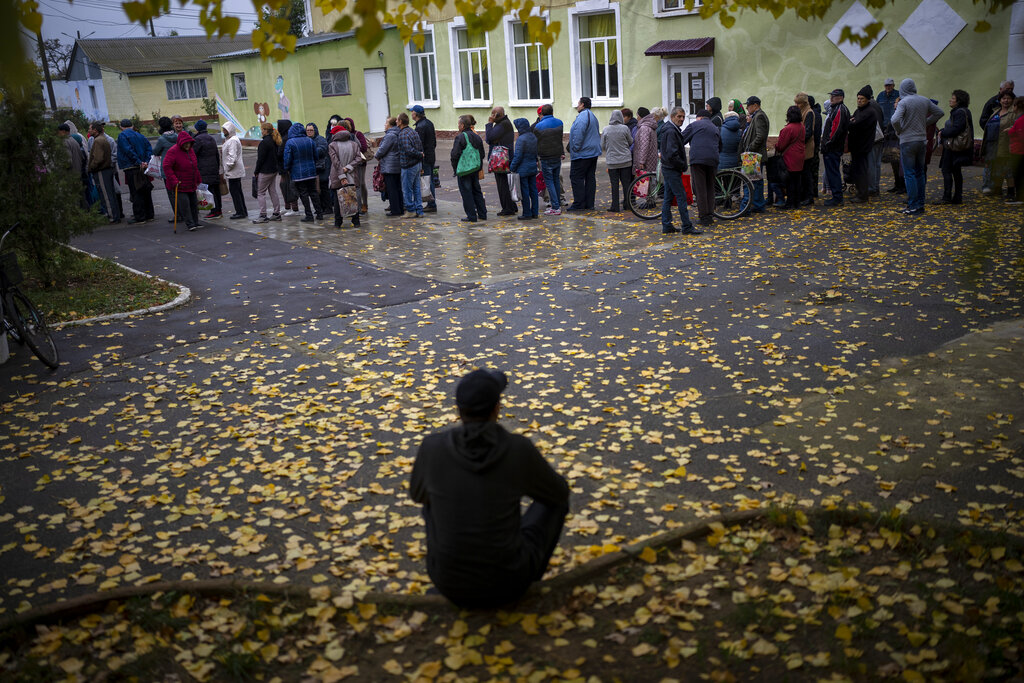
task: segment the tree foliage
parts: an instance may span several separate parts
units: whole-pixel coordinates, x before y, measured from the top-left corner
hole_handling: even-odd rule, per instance
[[[44,47],[46,56],[46,60],[50,70],[51,77],[56,78],[64,78],[67,73],[74,44],[62,42],[60,39],[53,38],[44,40]]]
[[[59,244],[68,242],[73,235],[89,231],[97,221],[95,215],[81,209],[78,200],[83,191],[80,177],[68,169],[66,145],[56,136],[56,123],[40,124],[44,119],[43,103],[38,95],[36,81],[20,82],[9,79],[6,74],[20,72],[17,68],[7,69],[0,76],[0,230],[19,222],[20,226],[12,238],[15,247],[34,262],[37,270],[45,275],[50,282],[58,279],[62,270],[57,249]],[[22,72],[39,73],[30,61],[21,66]]]
[[[286,5],[273,12],[265,7],[263,9],[260,15],[261,21],[267,21],[271,19],[286,20],[290,23],[288,33],[298,38],[306,35],[306,18],[305,4],[304,0],[290,0]],[[257,22],[254,26],[258,29],[261,22]]]

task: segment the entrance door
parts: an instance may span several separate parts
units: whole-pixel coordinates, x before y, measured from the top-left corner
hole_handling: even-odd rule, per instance
[[[706,100],[713,95],[713,79],[712,63],[710,59],[665,59],[662,66],[664,86],[668,112],[674,107],[682,107],[687,113],[686,125],[694,120],[697,112],[705,108]]]
[[[385,121],[390,111],[387,87],[386,68],[364,69],[364,77],[366,97],[367,112],[369,124],[369,132],[376,133],[385,131]]]

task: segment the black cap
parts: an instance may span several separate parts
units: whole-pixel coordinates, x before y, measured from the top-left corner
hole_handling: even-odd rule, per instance
[[[705,109],[696,111],[696,118],[708,118],[712,116],[711,112]]]
[[[761,100],[756,96],[751,96],[746,100],[745,105],[749,105],[754,104],[761,105]]]
[[[845,94],[843,89],[837,88],[832,91],[831,90],[830,96],[840,96],[845,97]]]
[[[486,369],[478,369],[470,372],[461,378],[456,388],[455,396],[457,406],[461,412],[471,416],[483,416],[488,414],[499,401],[501,394],[509,383],[506,374],[502,371]]]
[[[120,127],[123,128],[128,128],[132,127],[132,122],[130,119],[126,118],[120,121]]]

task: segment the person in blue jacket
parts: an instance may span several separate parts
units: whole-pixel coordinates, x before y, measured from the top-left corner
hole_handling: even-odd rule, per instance
[[[132,128],[132,121],[123,118],[120,122],[121,131],[117,139],[118,167],[125,172],[126,182],[129,188],[134,218],[129,220],[127,224],[144,223],[154,219],[155,215],[152,197],[152,182],[143,174],[153,151],[148,139]]]
[[[570,211],[594,210],[595,206],[596,190],[596,174],[597,160],[601,153],[600,126],[596,116],[591,110],[591,99],[585,96],[580,98],[577,107],[578,115],[571,126],[568,150],[570,154],[570,183],[573,194],[573,203],[566,209]]]
[[[290,129],[283,155],[284,167],[290,175],[305,210],[305,216],[300,222],[313,222],[315,212],[315,220],[320,223],[323,219],[323,215],[316,187],[317,171],[316,166],[317,150],[313,139],[307,136],[305,126],[300,123],[294,123]],[[311,202],[313,210],[309,207]]]
[[[536,185],[538,144],[536,135],[531,131],[529,121],[525,118],[516,118],[514,122],[515,127],[519,134],[515,144],[513,157],[510,164],[510,172],[519,174],[520,194],[523,207],[522,214],[517,218],[522,221],[538,218],[538,194]]]

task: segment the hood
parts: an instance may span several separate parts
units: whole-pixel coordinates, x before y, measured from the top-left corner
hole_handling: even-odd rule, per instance
[[[454,453],[454,458],[459,465],[472,472],[483,472],[502,459],[506,451],[505,442],[502,438],[503,429],[497,422],[487,421],[462,424],[449,432],[450,444]]]
[[[64,124],[69,126],[70,130],[70,134],[73,135],[80,134],[75,124],[69,120],[65,120]]]
[[[653,113],[647,115],[643,117],[639,120],[638,125],[654,129],[657,128],[658,120]]]
[[[741,127],[739,116],[736,112],[726,112],[722,126],[722,127],[732,131],[738,131]]]
[[[524,134],[530,132],[530,126],[529,121],[525,118],[516,118],[513,122],[517,130],[520,134]]]
[[[344,128],[342,128],[332,136],[332,142],[345,142],[350,140],[351,136],[348,130]]]
[[[353,119],[349,117],[345,117],[343,120],[349,123],[352,127],[353,132],[358,130],[355,126],[354,121]]]
[[[316,124],[312,122],[306,124],[306,127],[311,126],[314,128],[314,137],[316,137],[320,136],[320,133],[318,128]]]
[[[236,131],[236,126],[230,121],[226,121],[222,126],[222,128],[225,132],[225,137],[231,137],[235,135]]]
[[[912,79],[908,78],[901,81],[899,88],[899,93],[901,98],[917,94],[916,84]]]
[[[291,119],[279,119],[277,122],[277,129],[282,138],[282,139],[286,139],[292,124]]]
[[[292,125],[288,131],[288,138],[301,138],[306,137],[305,126],[302,124],[297,122],[292,124]]]
[[[711,107],[712,114],[719,114],[722,109],[722,103],[720,98],[716,97],[712,97],[707,100],[707,104]]]
[[[611,113],[609,119],[609,125],[624,124],[624,118],[620,110],[614,109]]]
[[[182,131],[182,132],[178,134],[177,140],[175,144],[177,147],[183,151],[183,145],[186,143],[194,143],[194,141],[190,134],[186,131]]]

